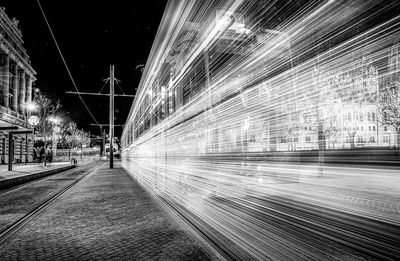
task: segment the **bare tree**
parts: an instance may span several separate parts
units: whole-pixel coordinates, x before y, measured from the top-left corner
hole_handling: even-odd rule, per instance
[[[305,114],[311,117],[314,127],[311,129],[317,134],[318,140],[318,150],[325,150],[327,146],[327,141],[335,137],[340,130],[337,123],[337,116],[335,113],[335,109],[342,101],[338,93],[341,84],[340,72],[336,71],[332,71],[322,66],[314,66],[313,75],[313,82],[307,95],[305,100],[304,111]]]
[[[70,121],[63,125],[61,133],[61,142],[63,146],[68,148],[69,152],[69,160],[71,153],[71,149],[78,148],[86,147],[90,146],[90,137],[89,133],[79,129],[78,128],[76,123],[72,121]]]
[[[63,125],[61,133],[61,144],[63,144],[63,146],[68,148],[68,157],[70,160],[71,156],[71,149],[77,146],[76,141],[76,134],[78,130],[75,122],[70,121],[70,122],[67,123]]]
[[[42,94],[38,94],[40,95],[35,96],[34,101],[38,106],[36,114],[39,118],[39,124],[35,128],[36,135],[36,139],[41,139],[46,143],[51,141],[52,137],[53,127],[52,123],[48,121],[48,117],[54,116],[60,113],[60,109],[62,106],[59,101],[54,101]]]
[[[296,150],[296,142],[298,142],[298,139],[300,135],[301,129],[300,118],[298,114],[292,109],[287,111],[287,115],[285,118],[285,123],[282,129],[284,143],[285,141],[288,145],[288,150],[291,151]]]
[[[378,110],[380,115],[378,119],[382,124],[387,125],[393,127],[396,132],[397,136],[397,146],[399,146],[400,118],[400,81],[389,81],[387,78],[383,80],[383,87],[379,91],[377,95],[377,100],[379,104]]]

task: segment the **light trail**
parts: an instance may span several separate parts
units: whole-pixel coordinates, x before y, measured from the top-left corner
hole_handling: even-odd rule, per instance
[[[235,257],[263,260],[336,260],[394,259],[400,255],[397,240],[400,236],[400,177],[396,166],[380,168],[380,164],[399,164],[398,152],[390,147],[399,146],[398,127],[388,124],[383,114],[387,107],[399,109],[400,101],[391,104],[387,94],[400,94],[400,15],[396,12],[400,6],[396,1],[276,1],[223,0],[219,1],[169,1],[124,130],[122,160],[124,168],[146,188],[189,216],[199,220],[215,242]]]

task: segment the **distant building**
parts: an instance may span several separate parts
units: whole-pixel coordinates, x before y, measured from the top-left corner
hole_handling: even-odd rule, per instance
[[[324,131],[330,134],[325,139],[327,149],[344,149],[370,147],[395,147],[399,146],[399,131],[393,126],[385,124],[379,112],[379,108],[380,104],[363,103],[355,103],[351,101],[343,101],[339,103],[329,103],[323,110],[323,120]],[[315,117],[303,113],[297,118],[298,129],[292,137],[282,136],[278,145],[278,150],[318,150],[318,134],[315,126],[318,121]],[[387,57],[387,73],[391,83],[399,81],[400,63],[400,44],[395,42],[388,52]],[[375,67],[376,74],[369,75],[375,83],[370,86],[378,88],[378,72]],[[359,74],[363,68],[357,68]],[[350,76],[356,81],[356,75]],[[366,61],[364,55],[361,60]],[[367,77],[364,72],[364,77]]]
[[[8,133],[10,129],[19,130],[28,130],[29,128],[27,121],[28,113],[25,105],[32,101],[32,84],[36,79],[35,77],[36,73],[32,66],[28,55],[23,46],[22,33],[18,26],[18,20],[9,18],[5,12],[5,8],[0,7],[0,157],[3,164],[8,160]],[[14,144],[14,161],[24,161],[26,157],[26,135],[15,135]],[[30,154],[31,149],[28,149]]]

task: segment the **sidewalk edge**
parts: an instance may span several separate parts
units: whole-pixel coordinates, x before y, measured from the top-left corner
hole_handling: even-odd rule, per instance
[[[0,190],[6,189],[37,179],[51,175],[71,169],[76,167],[76,164],[73,164],[61,167],[43,171],[39,171],[34,173],[22,176],[9,179],[1,180],[0,181]]]

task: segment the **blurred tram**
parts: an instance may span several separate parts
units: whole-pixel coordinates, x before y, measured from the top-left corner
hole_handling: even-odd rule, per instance
[[[271,165],[267,154],[279,149],[277,142],[284,121],[282,107],[276,106],[276,102],[289,102],[287,106],[295,106],[289,99],[293,92],[293,76],[291,59],[290,40],[287,34],[279,31],[260,28],[256,30],[249,29],[249,21],[244,13],[223,8],[218,5],[205,7],[198,2],[197,8],[206,8],[212,19],[196,23],[187,21],[177,30],[175,39],[164,49],[154,49],[150,57],[122,135],[122,160],[124,167],[151,189],[179,201],[186,197],[192,197],[201,200],[208,197],[230,197],[247,196],[266,184],[298,182],[297,173],[283,172],[279,169],[278,163]],[[160,24],[160,31],[168,30],[169,24]],[[208,29],[213,30],[214,39],[209,37]],[[207,42],[207,47],[200,47],[199,42]],[[160,60],[158,56],[165,57]]]
[[[234,254],[242,248],[252,257],[235,257],[231,260],[284,260],[325,259],[327,248],[317,255],[315,251],[302,252],[310,246],[320,247],[319,241],[309,241],[307,245],[302,245],[304,235],[315,228],[314,224],[305,232],[298,232],[305,227],[296,227],[286,234],[286,229],[298,224],[291,219],[298,215],[302,224],[304,205],[315,211],[345,197],[340,195],[354,192],[354,188],[343,188],[347,183],[339,183],[349,175],[333,167],[323,173],[324,162],[338,163],[362,163],[374,156],[378,160],[398,159],[398,152],[388,150],[371,153],[372,148],[394,145],[396,130],[378,123],[377,107],[367,102],[365,98],[379,87],[378,71],[389,71],[375,66],[384,64],[384,55],[389,52],[393,42],[389,32],[397,20],[391,19],[384,32],[378,26],[361,38],[357,30],[364,30],[364,25],[356,26],[350,23],[364,21],[357,9],[334,1],[276,1],[219,0],[215,1],[169,1],[155,39],[121,137],[121,160],[123,168],[154,196],[188,216],[195,217],[204,230],[210,229],[210,236],[221,234],[223,247],[229,245]],[[308,237],[333,240],[337,234],[325,236],[325,231]],[[365,23],[366,27],[385,19],[377,19]],[[330,219],[329,214],[325,214],[318,222]],[[288,209],[287,217],[279,216]],[[274,229],[281,225],[283,233]],[[336,243],[342,244],[346,234]],[[356,150],[362,143],[365,150]],[[354,1],[355,6],[364,1]],[[277,223],[267,223],[275,218]],[[379,35],[379,42],[372,38]],[[386,1],[378,1],[384,6]],[[293,208],[285,208],[290,203]]]
[[[332,46],[343,44],[343,38],[352,37],[350,33],[327,41],[320,35],[331,27],[339,29],[344,20],[334,18],[335,13],[330,13],[332,24],[317,23],[313,20],[316,30],[290,38],[290,27],[283,29],[269,23],[254,11],[267,12],[255,1],[235,1],[217,0],[205,5],[200,0],[188,5],[179,5],[174,1],[169,2],[150,54],[121,138],[123,166],[134,176],[143,181],[149,188],[179,200],[188,193],[197,194],[200,199],[212,194],[219,194],[225,197],[238,195],[218,192],[221,187],[227,187],[240,194],[248,195],[269,184],[297,183],[301,177],[296,167],[299,163],[344,162],[363,162],[371,159],[371,153],[377,160],[398,159],[397,154],[385,151],[380,158],[370,151],[377,147],[398,143],[397,130],[378,123],[377,107],[365,102],[364,97],[378,88],[378,71],[372,60],[374,51],[380,54],[390,50],[393,41],[384,37],[381,43],[373,42],[369,45],[369,58],[363,57],[364,53],[356,54],[351,47],[342,52]],[[297,8],[309,12],[317,11],[330,5],[304,5],[299,1]],[[283,12],[282,17],[293,23],[303,15],[291,17],[291,12]],[[285,10],[289,5],[279,0],[274,8]],[[343,8],[331,2],[335,8]],[[367,149],[354,151],[360,147]]]

